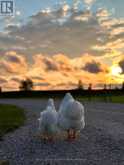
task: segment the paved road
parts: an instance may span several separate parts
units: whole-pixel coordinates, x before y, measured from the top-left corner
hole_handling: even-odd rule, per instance
[[[50,158],[66,158],[70,156],[70,158],[76,157],[80,158],[84,160],[85,164],[97,164],[102,165],[106,164],[110,165],[124,165],[124,108],[124,104],[100,103],[94,103],[84,102],[85,110],[85,114],[86,126],[84,130],[82,131],[81,135],[80,140],[70,145],[70,147],[66,148],[67,144],[65,144],[66,142],[61,143],[57,142],[53,148],[55,147],[55,151],[51,149],[50,145],[46,147],[43,143],[41,146],[41,142],[36,142],[30,134],[31,130],[36,130],[37,125],[36,120],[38,117],[41,110],[44,109],[47,102],[47,100],[39,99],[10,99],[6,100],[2,99],[1,98],[0,103],[10,104],[14,104],[18,106],[22,107],[26,109],[28,113],[28,121],[26,125],[18,130],[14,133],[6,136],[5,141],[1,143],[4,154],[0,154],[0,158],[6,154],[8,158],[12,161],[13,156],[13,160],[12,164],[19,165],[19,160],[21,165],[22,161],[21,158],[19,159],[18,155],[22,154],[24,165],[29,165],[29,156],[32,161],[43,158],[50,156]],[[26,147],[29,148],[29,143],[32,147],[36,152],[29,154],[28,150],[23,151],[23,150],[20,146],[20,137],[23,138],[22,142],[28,139],[27,142],[28,146]],[[9,149],[3,149],[5,145],[11,146],[14,142],[10,145],[10,140],[15,138],[16,140],[17,146],[21,148],[17,156],[15,153],[17,148]],[[58,110],[60,100],[56,100],[55,104]],[[65,154],[65,150],[67,150],[68,154]],[[18,163],[16,162],[18,158]],[[30,142],[28,141],[30,138]],[[64,149],[64,153],[62,152]],[[60,149],[58,149],[61,148],[61,152]],[[13,152],[13,154],[10,153]],[[37,150],[36,148],[37,145]]]
[[[123,138],[124,138],[124,104],[103,103],[98,103],[86,102],[84,103],[83,103],[85,107],[86,123],[90,125],[92,123],[95,127],[99,127],[103,129],[108,133],[112,134],[114,137]],[[45,99],[36,99],[38,100],[32,99],[5,99],[7,100],[2,99],[1,98],[0,103],[11,104],[13,104],[19,106],[28,110],[28,111],[32,110],[38,117],[40,112],[40,111],[44,109],[46,104],[47,104],[47,100]],[[57,108],[58,109],[60,102],[58,99],[55,103],[55,104]]]

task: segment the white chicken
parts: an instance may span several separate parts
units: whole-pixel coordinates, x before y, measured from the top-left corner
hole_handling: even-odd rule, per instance
[[[42,112],[40,114],[40,118],[38,119],[39,123],[39,130],[42,135],[43,136],[45,140],[53,140],[54,136],[56,135],[58,130],[57,123],[58,117],[58,113],[57,113],[55,108],[53,99],[49,99],[47,105],[46,109]]]
[[[59,113],[63,112],[66,108],[67,104],[71,101],[74,101],[74,99],[70,93],[66,93],[66,94],[63,99],[60,105],[59,112]]]
[[[74,99],[70,94],[66,94],[60,106],[60,107],[58,115],[58,125],[62,130],[67,131],[68,135],[68,140],[71,140],[76,138],[77,132],[84,128],[85,124],[84,117],[84,106],[79,102],[75,100]]]

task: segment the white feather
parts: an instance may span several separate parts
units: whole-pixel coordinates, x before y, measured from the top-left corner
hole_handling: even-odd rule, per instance
[[[65,130],[72,129],[79,130],[83,129],[85,125],[84,114],[84,106],[79,102],[75,100],[74,100],[72,96],[69,95],[71,94],[66,94],[66,95],[63,100],[60,106],[58,117],[58,125],[61,129]]]
[[[66,107],[69,102],[74,100],[74,99],[70,93],[66,93],[66,94],[63,99],[60,105],[59,112],[60,113],[64,113],[64,112],[66,109]]]
[[[39,125],[40,131],[42,134],[46,133],[52,135],[50,134],[54,134],[57,133],[58,127],[57,129],[58,114],[55,109],[54,103],[53,99],[49,99],[47,105],[46,109],[42,112],[40,114]]]

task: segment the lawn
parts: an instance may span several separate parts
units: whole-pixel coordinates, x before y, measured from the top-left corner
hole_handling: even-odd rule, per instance
[[[20,108],[13,105],[0,105],[0,137],[1,137],[8,132],[12,131],[16,129],[24,124],[25,118],[24,110]]]
[[[113,96],[112,98],[112,102],[115,103],[124,103],[124,96]]]
[[[83,101],[91,101],[95,102],[93,101],[100,102],[104,102],[119,103],[124,103],[124,97],[122,94],[121,96],[117,95],[105,96],[100,95],[102,96],[97,96],[91,97],[93,96],[89,97],[84,97],[86,96],[81,97],[81,96],[77,98],[78,100]]]

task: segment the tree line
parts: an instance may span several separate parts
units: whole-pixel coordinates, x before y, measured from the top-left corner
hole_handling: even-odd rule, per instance
[[[20,91],[32,91],[34,88],[34,84],[32,80],[33,79],[27,78],[25,79],[20,81],[19,88]],[[103,90],[112,90],[112,84],[103,84]],[[81,80],[78,81],[77,89],[80,90],[84,90],[84,86]],[[89,91],[93,90],[93,86],[92,83],[89,83],[88,88],[87,86],[87,90],[91,90]],[[120,89],[123,90],[124,90],[124,82],[123,82]],[[2,92],[2,87],[0,87],[0,92]],[[116,87],[114,88],[118,90],[118,88]]]

